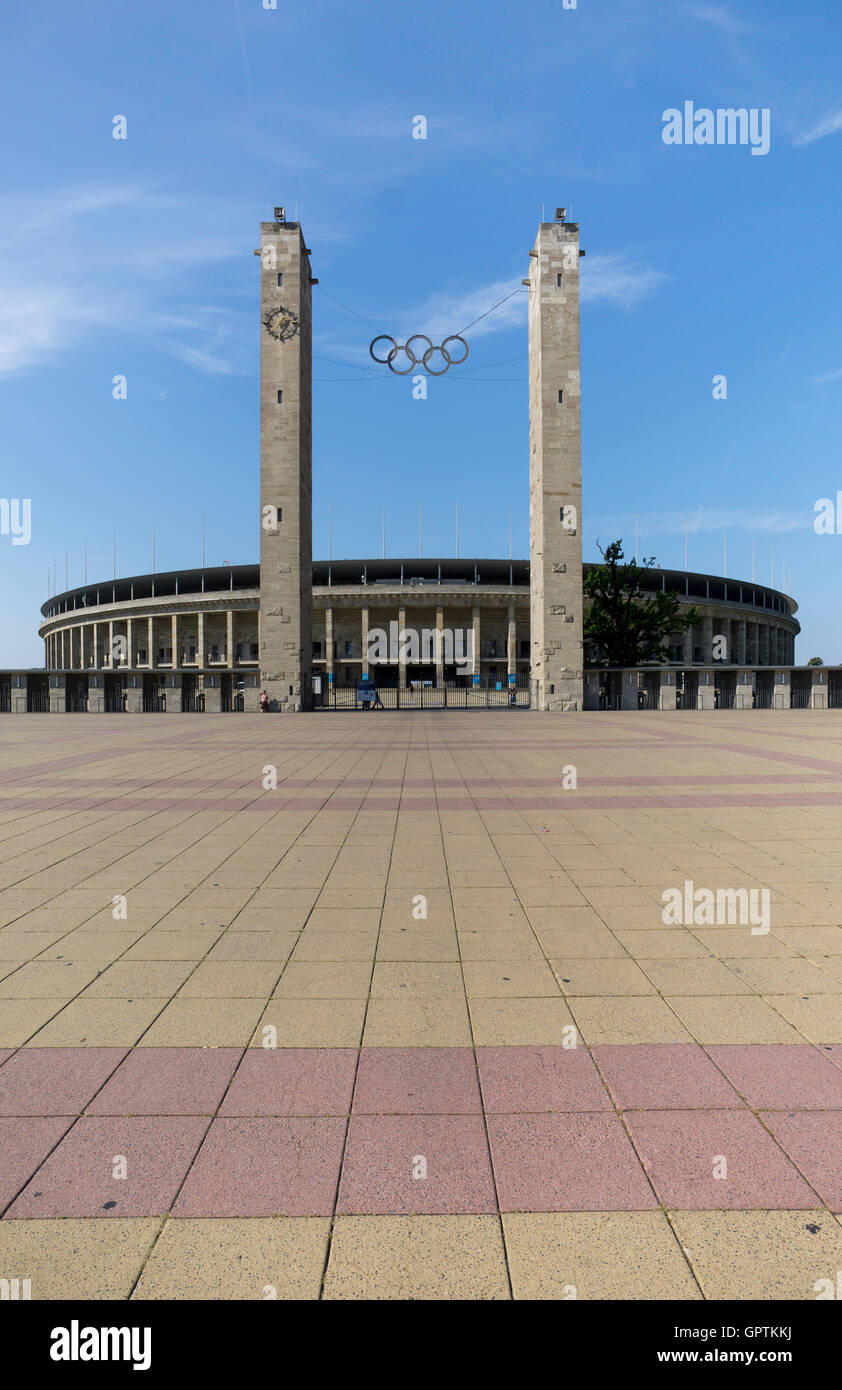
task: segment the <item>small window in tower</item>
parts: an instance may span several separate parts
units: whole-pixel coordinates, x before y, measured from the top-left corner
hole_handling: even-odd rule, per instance
[[[564,396],[563,389],[558,391],[558,402],[563,404]]]
[[[282,403],[283,399],[283,393],[282,389],[277,389],[277,403]]]
[[[557,287],[562,287],[563,281],[563,276],[561,272],[557,272]]]
[[[278,271],[277,278],[277,283],[280,288],[283,284],[283,273]]]

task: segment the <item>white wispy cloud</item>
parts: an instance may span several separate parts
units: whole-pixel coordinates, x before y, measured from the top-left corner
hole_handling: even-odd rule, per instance
[[[627,309],[632,308],[655,291],[663,282],[670,278],[668,274],[635,263],[621,253],[604,253],[591,256],[582,261],[580,294],[582,302],[593,301],[606,301]]]
[[[737,34],[745,32],[747,25],[726,6],[708,5],[692,5],[687,7],[685,11],[688,16],[710,24],[729,34]]]
[[[813,527],[814,514],[806,509],[802,514],[785,509],[699,509],[693,512],[676,511],[640,513],[638,519],[641,532],[649,531],[655,534],[678,534],[687,530],[692,533],[720,531],[724,528],[749,532],[791,532]],[[589,531],[621,534],[623,528],[629,529],[629,513],[587,517]]]
[[[842,131],[842,109],[837,109],[826,114],[817,122],[799,134],[793,136],[793,145],[802,146],[810,144],[825,137]]]
[[[823,384],[842,379],[842,366],[813,378],[813,384]]]
[[[524,321],[527,313],[528,291],[520,276],[497,280],[471,290],[437,293],[411,311],[402,311],[396,317],[402,331],[425,333],[438,341],[436,334],[456,333],[470,325],[471,338],[476,338],[503,331]],[[669,276],[650,267],[636,263],[622,253],[603,253],[581,260],[580,298],[582,302],[601,302],[630,310],[655,291]]]
[[[0,374],[62,360],[63,356],[89,341],[97,330],[148,337],[154,346],[212,375],[236,369],[235,362],[242,359],[238,315],[227,308],[210,309],[203,300],[200,271],[246,251],[244,238],[225,228],[225,210],[215,209],[215,219],[205,215],[199,225],[220,225],[220,231],[195,233],[197,218],[186,199],[139,184],[70,187],[49,195],[7,194],[0,201]],[[176,318],[169,309],[175,299],[185,310]]]

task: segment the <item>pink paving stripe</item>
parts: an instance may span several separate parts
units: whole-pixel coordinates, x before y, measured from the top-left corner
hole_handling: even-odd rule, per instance
[[[570,790],[561,795],[505,796],[492,797],[485,795],[457,797],[390,796],[362,795],[355,797],[329,795],[310,797],[285,796],[263,791],[247,798],[204,798],[188,797],[180,799],[74,796],[56,796],[0,802],[3,812],[55,810],[75,811],[102,810],[112,813],[140,810],[149,814],[213,810],[222,813],[257,812],[270,816],[281,810],[291,809],[309,813],[325,809],[331,811],[357,811],[364,807],[369,811],[453,811],[540,810],[549,811],[602,810],[607,811],[709,808],[713,807],[842,806],[842,792],[803,791],[771,793],[687,793],[682,795],[620,796],[589,796]]]
[[[0,1203],[6,1219],[43,1217],[303,1215],[643,1210],[662,1204],[701,1210],[842,1207],[842,1048],[766,1045],[629,1044],[589,1048],[536,1047],[317,1049],[164,1048],[156,1049],[19,1049],[0,1061]],[[726,1157],[725,1176],[714,1176],[715,1155]],[[117,1157],[125,1159],[125,1178],[114,1169]]]

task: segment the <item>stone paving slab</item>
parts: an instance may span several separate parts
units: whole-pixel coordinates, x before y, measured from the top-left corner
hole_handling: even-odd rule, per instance
[[[261,721],[235,715],[88,721],[70,715],[3,720],[4,764],[0,777],[0,1274],[33,1279],[33,1297],[202,1298],[814,1298],[842,1263],[842,718],[835,712],[598,713],[565,718],[475,711]],[[694,890],[769,892],[769,921],[759,932],[727,910],[695,913]],[[690,919],[665,916],[663,895],[690,882]],[[576,765],[578,788],[561,790],[561,767]],[[265,764],[278,767],[277,791],[263,788]]]

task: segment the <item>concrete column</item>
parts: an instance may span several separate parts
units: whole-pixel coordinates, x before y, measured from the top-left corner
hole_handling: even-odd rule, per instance
[[[621,710],[637,710],[638,704],[639,672],[624,670],[621,674]]]
[[[329,605],[325,610],[325,677],[326,683],[329,687],[335,683],[334,664],[333,614],[333,608]]]
[[[735,708],[752,709],[752,695],[753,691],[752,674],[750,670],[741,670],[736,673]]]
[[[78,652],[78,663],[80,671],[84,669],[83,628],[81,624],[76,627],[77,634]]]
[[[479,604],[474,604],[472,610],[473,654],[473,661],[472,674],[480,675],[481,671],[481,610]]]
[[[398,612],[399,656],[398,682],[400,691],[405,691],[407,687],[407,672],[404,657],[405,643],[405,639],[402,635],[406,628],[406,611],[404,607],[400,607]]]
[[[713,709],[715,702],[714,685],[715,671],[699,671],[697,705],[697,709]]]
[[[205,654],[204,622],[204,612],[200,610],[197,616],[197,647],[198,665],[200,669],[203,669],[206,663]]]
[[[151,615],[147,620],[147,638],[148,666],[150,670],[155,669],[157,664],[156,660],[154,644],[154,619]]]
[[[516,611],[514,603],[509,603],[508,609],[507,652],[507,672],[508,676],[516,675],[517,669],[516,617]]]
[[[788,672],[776,668],[774,677],[773,696],[773,704],[774,708],[782,707],[786,709],[791,708],[791,686]]]
[[[735,659],[737,663],[744,664],[748,661],[747,642],[747,624],[745,620],[736,620],[737,637],[736,641],[737,645],[737,653]]]
[[[537,710],[576,711],[583,706],[583,624],[581,475],[581,400],[579,334],[579,224],[556,221],[541,223],[529,267],[530,499],[530,610],[533,688]]]
[[[278,221],[261,223],[260,290],[261,345],[260,410],[260,680],[269,695],[271,708],[293,712],[309,707],[312,687],[312,394],[311,273],[309,255],[299,223]]]
[[[93,624],[93,664],[94,669],[99,669],[101,664],[99,644],[99,624],[95,621]]]
[[[814,709],[828,709],[828,677],[824,668],[814,668],[812,672],[811,697],[810,707]]]
[[[758,658],[760,666],[767,666],[771,664],[769,634],[769,626],[765,623],[759,623],[759,649]]]
[[[166,695],[166,714],[181,713],[181,675],[168,675],[166,678],[167,683],[164,688]],[[176,684],[170,684],[174,680]]]
[[[229,609],[226,614],[226,664],[228,669],[232,669],[235,663],[234,634],[234,614],[232,609]]]
[[[701,642],[703,657],[703,661],[707,666],[712,662],[712,655],[713,620],[712,616],[703,616],[701,622]]]
[[[684,666],[688,666],[692,665],[693,657],[693,628],[691,624],[685,631],[682,640],[682,662]]]
[[[134,688],[130,683],[127,687],[126,694],[126,712],[136,714],[142,713],[142,676],[138,678],[138,685]]]
[[[362,670],[364,676],[366,674],[371,675],[368,663],[369,614],[369,609],[367,605],[363,605],[361,612],[361,642]]]
[[[759,665],[759,624],[755,621],[749,621],[747,624],[748,648],[746,661],[748,666],[755,667]]]
[[[205,682],[205,713],[221,713],[221,688],[218,677],[214,677],[215,684],[212,688],[209,684],[210,676]]]
[[[444,660],[443,643],[444,613],[443,606],[438,605],[436,609],[436,651],[435,655],[436,675],[436,688],[442,688],[444,684]]]
[[[133,669],[135,665],[134,659],[133,638],[133,619],[129,616],[126,621],[127,667]]]
[[[171,636],[172,658],[172,670],[181,666],[180,655],[178,644],[178,624],[177,613],[171,614]]]
[[[50,682],[49,687],[49,707],[50,713],[64,713],[66,710],[66,681],[64,675],[57,677],[57,686]]]
[[[672,671],[662,671],[659,698],[659,709],[664,710],[676,710],[676,673]]]

